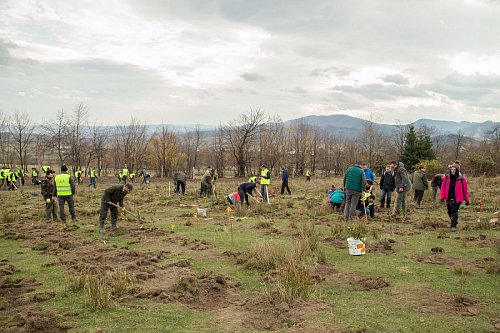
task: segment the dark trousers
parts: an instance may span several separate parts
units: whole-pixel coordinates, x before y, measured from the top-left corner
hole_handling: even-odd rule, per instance
[[[210,184],[201,183],[200,193],[200,197],[207,196],[211,196],[212,192],[212,185]]]
[[[46,202],[45,204],[45,208],[46,218],[47,222],[50,222],[51,218],[55,221],[57,221],[57,205],[55,201],[51,200],[50,202]]]
[[[387,198],[387,208],[390,208],[392,191],[384,189],[382,189],[381,192],[381,202],[380,207],[384,207],[386,200],[386,196]]]
[[[109,210],[111,213],[111,225],[113,230],[117,227],[118,213],[118,208],[107,204],[102,201],[101,202],[100,214],[99,219],[99,227],[102,231],[104,229],[105,219]]]
[[[185,192],[186,183],[185,185],[185,182],[181,181],[177,181],[175,191],[175,193],[181,193],[183,196]]]
[[[451,201],[447,201],[447,211],[451,221],[451,227],[456,227],[458,222],[458,213],[461,203],[462,202],[457,202],[454,200],[449,200]]]
[[[340,211],[340,206],[341,208],[342,203],[331,203],[332,206],[337,212]]]
[[[237,190],[239,197],[240,195],[240,201],[242,205],[246,202],[247,206],[248,204],[249,206],[248,193],[244,192],[245,191],[241,188],[239,186]]]
[[[261,190],[262,198],[262,202],[267,203],[268,201],[269,196],[268,189],[268,185],[266,184],[261,184]]]
[[[82,184],[81,183],[81,177],[78,177],[77,180],[78,185]]]
[[[351,219],[355,216],[356,208],[361,195],[361,192],[356,191],[348,189],[346,189],[346,195],[344,211],[344,219],[347,221]]]
[[[90,178],[90,184],[88,185],[89,187],[92,186],[95,188],[96,188],[96,179],[97,178],[94,177]]]
[[[60,196],[62,197],[58,197],[59,208],[60,212],[60,218],[62,223],[66,223],[66,218],[64,210],[65,203],[67,202],[68,204],[69,210],[72,220],[75,220],[76,218],[73,196]]]
[[[432,189],[432,195],[433,201],[436,201],[436,197],[438,192],[440,189],[439,187],[435,186],[433,186]]]
[[[311,180],[310,176],[306,176],[306,182],[310,182]]]
[[[288,180],[284,181],[282,181],[281,190],[281,194],[283,195],[285,191],[285,189],[287,190],[288,194],[292,195],[291,194],[291,191],[288,184]]]
[[[423,198],[424,192],[424,190],[419,190],[415,189],[414,192],[414,202],[416,202],[419,207]]]

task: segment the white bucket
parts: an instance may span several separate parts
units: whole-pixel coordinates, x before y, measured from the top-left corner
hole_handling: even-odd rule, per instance
[[[207,217],[207,208],[197,208],[197,216],[200,217]]]
[[[355,256],[360,255],[364,255],[366,250],[365,249],[365,243],[358,239],[355,239],[351,237],[347,239],[348,245],[349,254]]]

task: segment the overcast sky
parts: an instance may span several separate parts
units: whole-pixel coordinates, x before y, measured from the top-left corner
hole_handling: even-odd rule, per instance
[[[128,122],[132,116],[150,123],[193,124],[215,124],[229,120],[252,107],[261,108],[270,114],[278,114],[285,120],[311,115],[347,114],[367,119],[372,113],[379,122],[394,123],[398,121],[409,122],[421,118],[476,121],[500,121],[500,0],[375,0],[358,1],[354,0],[283,1],[261,0],[130,0],[82,1],[52,0],[48,1],[0,0],[0,109],[8,113],[27,110],[36,121],[52,118],[61,109],[71,112],[80,101],[89,107],[91,119],[110,124]]]

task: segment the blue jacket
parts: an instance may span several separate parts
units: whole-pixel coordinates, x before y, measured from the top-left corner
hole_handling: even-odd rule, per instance
[[[243,192],[244,193],[248,193],[248,194],[252,195],[253,190],[256,188],[256,183],[244,183],[239,186],[239,187]]]
[[[289,174],[288,170],[284,169],[282,172],[282,180],[283,182],[288,181],[289,175]]]
[[[341,204],[344,200],[345,196],[345,194],[342,189],[338,189],[330,195],[330,201],[333,203]]]
[[[370,180],[374,181],[375,180],[374,177],[373,173],[371,168],[368,168],[364,169],[364,171],[366,179],[366,180]]]

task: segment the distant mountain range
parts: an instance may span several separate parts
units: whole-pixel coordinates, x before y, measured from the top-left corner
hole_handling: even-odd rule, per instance
[[[365,125],[369,123],[369,121],[346,115],[330,115],[326,116],[308,116],[296,119],[286,121],[285,126],[292,126],[297,123],[302,122],[335,132],[347,137],[354,137],[362,134]],[[477,123],[464,121],[460,122],[425,119],[420,119],[412,123],[416,129],[423,126],[426,126],[434,130],[433,136],[452,134],[456,134],[460,131],[466,136],[476,138],[480,138],[484,137],[486,132],[492,128],[496,124],[500,122],[485,121],[487,122]],[[382,124],[374,123],[374,127],[387,135],[394,134],[397,127],[397,125]]]

